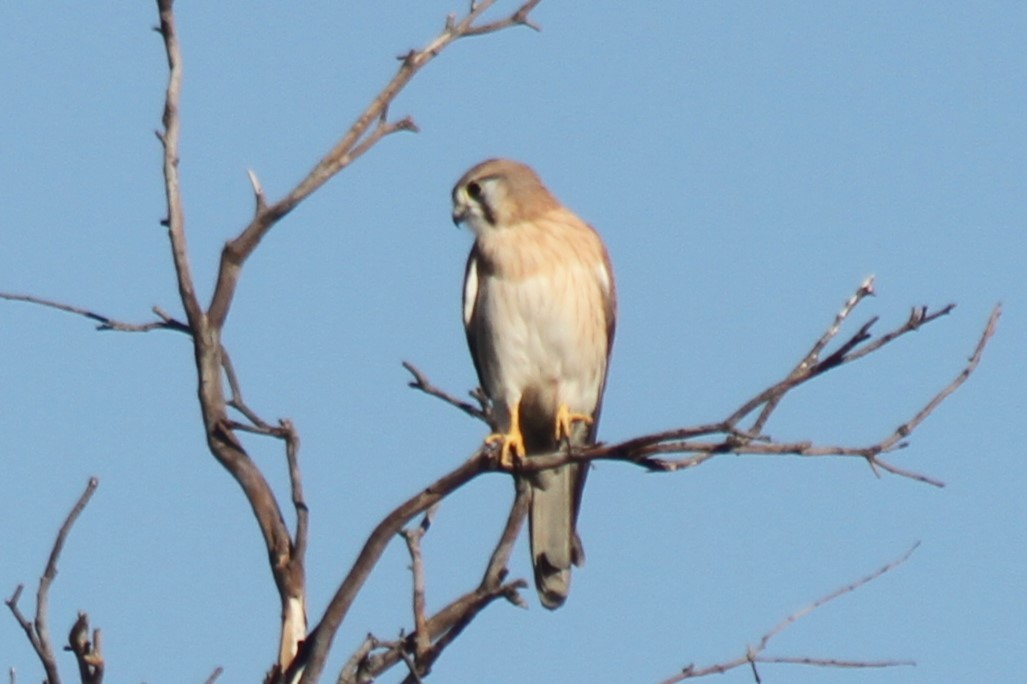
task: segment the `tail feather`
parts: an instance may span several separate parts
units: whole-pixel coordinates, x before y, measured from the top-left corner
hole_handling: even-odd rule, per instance
[[[549,609],[555,609],[563,604],[569,592],[572,565],[580,565],[583,560],[581,545],[574,528],[576,515],[575,505],[577,472],[582,466],[575,464],[542,473],[531,485],[532,491],[529,519],[531,553],[537,590],[542,604]]]

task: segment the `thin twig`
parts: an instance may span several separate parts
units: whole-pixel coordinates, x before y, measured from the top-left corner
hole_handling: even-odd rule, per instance
[[[523,479],[517,478],[516,495],[506,522],[478,587],[455,600],[427,619],[422,633],[420,626],[409,638],[387,645],[383,645],[384,651],[371,657],[360,657],[360,648],[348,661],[362,663],[362,672],[370,679],[378,677],[402,660],[403,653],[409,650],[411,641],[416,645],[422,634],[426,634],[431,647],[420,661],[424,673],[442,654],[483,609],[500,597],[521,608],[528,607],[519,591],[528,585],[522,579],[505,583],[509,558],[524,521],[530,500],[530,491]]]
[[[97,322],[96,329],[100,331],[145,332],[156,330],[169,330],[190,334],[189,326],[167,315],[160,309],[155,307],[154,312],[159,316],[160,320],[139,324],[129,323],[117,320],[88,309],[35,296],[15,293],[0,292],[0,299],[24,302],[58,310],[84,317]]]
[[[682,681],[714,674],[721,674],[733,669],[749,665],[753,672],[758,682],[759,676],[755,663],[775,663],[798,664],[826,667],[855,668],[876,668],[915,665],[915,662],[908,660],[877,660],[873,661],[845,660],[826,658],[769,656],[762,655],[772,639],[800,619],[831,601],[844,595],[851,593],[904,563],[920,545],[918,541],[899,557],[867,575],[818,599],[789,615],[774,626],[761,637],[757,645],[747,648],[745,655],[730,660],[698,669],[694,664],[689,664],[678,673],[664,680],[659,684],[675,684]]]
[[[506,523],[495,548],[492,553],[481,581],[481,588],[493,588],[499,585],[506,577],[509,560],[529,509],[530,503],[530,488],[524,478],[515,478],[515,496]],[[517,604],[523,606],[522,602]]]
[[[833,322],[807,353],[795,368],[789,373],[788,378],[797,378],[807,373],[819,362],[821,353],[840,330],[842,325],[851,313],[863,299],[874,294],[874,277],[871,275],[866,278],[857,289],[843,305],[842,309],[837,313]],[[777,406],[784,394],[782,393],[770,399],[765,405],[757,419],[749,429],[749,432],[757,434],[761,433],[770,416]],[[870,325],[865,326],[849,341],[848,345],[855,345],[864,340]]]
[[[300,441],[299,435],[290,419],[281,419],[279,426],[286,444],[286,452],[290,481],[291,498],[296,515],[296,528],[294,536],[294,542],[295,546],[293,555],[297,562],[303,563],[308,540],[309,510],[304,497],[303,488],[298,456]]]
[[[427,675],[429,671],[424,667],[423,660],[431,645],[430,637],[427,627],[427,619],[425,605],[425,576],[423,558],[421,551],[421,541],[431,524],[437,506],[433,506],[426,511],[420,524],[413,528],[401,530],[401,535],[405,540],[411,560],[411,568],[413,583],[413,612],[415,631],[413,637],[414,649],[411,670],[416,676]]]
[[[75,522],[88,503],[99,484],[98,478],[91,477],[82,493],[60,527],[39,583],[36,596],[36,607],[34,623],[30,623],[16,606],[24,586],[19,585],[12,596],[5,602],[14,615],[17,622],[21,626],[42,664],[49,684],[59,684],[60,677],[47,623],[48,611],[48,595],[50,587],[57,575],[57,564],[67,538]]]
[[[261,434],[274,435],[274,429],[248,406],[243,398],[241,386],[233,364],[226,348],[222,344],[221,349],[221,360],[225,375],[229,385],[230,396],[226,403],[244,416],[251,422],[253,429],[249,431]]]
[[[463,31],[462,36],[476,36],[490,33],[510,27],[521,25],[526,26],[536,31],[541,31],[541,27],[530,19],[529,14],[541,0],[532,0],[523,5],[511,15],[505,18],[484,24],[469,27]]]
[[[402,365],[413,377],[408,386],[435,397],[455,407],[468,415],[489,424],[490,416],[482,409],[459,399],[432,384],[424,374],[410,362],[404,361]]]

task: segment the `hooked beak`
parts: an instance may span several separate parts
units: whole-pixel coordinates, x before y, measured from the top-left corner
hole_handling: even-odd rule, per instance
[[[452,216],[452,220],[457,229],[467,219],[467,207],[462,205],[458,205],[453,207]]]

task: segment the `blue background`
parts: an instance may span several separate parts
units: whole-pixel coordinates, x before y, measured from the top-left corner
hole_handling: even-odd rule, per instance
[[[459,394],[476,383],[459,320],[459,290],[470,236],[449,223],[449,189],[467,167],[489,156],[510,156],[532,164],[559,198],[602,232],[615,264],[622,308],[600,437],[609,440],[721,418],[789,371],[867,274],[875,274],[879,296],[862,304],[852,323],[880,314],[879,332],[902,323],[912,305],[959,303],[952,315],[789,396],[767,429],[775,438],[857,445],[877,442],[910,416],[962,368],[996,302],[1006,311],[977,374],[918,430],[894,463],[945,480],[945,490],[871,472],[861,460],[725,456],[689,472],[656,476],[623,464],[599,463],[590,478],[580,525],[588,555],[566,606],[556,613],[498,603],[483,613],[434,668],[438,682],[658,681],[690,662],[703,665],[737,657],[782,617],[922,543],[908,564],[807,617],[773,640],[768,654],[861,659],[913,658],[917,667],[868,672],[764,665],[764,681],[855,682],[1013,681],[1019,677],[1027,612],[1023,438],[1027,223],[1027,6],[1019,2],[716,2],[618,3],[542,3],[533,15],[544,31],[518,29],[457,42],[424,70],[393,104],[393,116],[413,115],[423,132],[390,136],[276,227],[245,269],[225,337],[251,406],[267,418],[291,417],[302,434],[301,460],[312,518],[308,566],[311,616],[318,617],[369,530],[390,508],[474,452],[485,427],[408,387],[401,360],[413,361],[439,384]],[[278,603],[256,526],[236,485],[204,449],[188,340],[176,333],[96,333],[86,320],[10,301],[0,305],[0,593],[26,582],[26,612],[58,525],[92,474],[102,485],[68,541],[51,595],[51,626],[58,645],[81,608],[104,630],[109,681],[201,682],[220,664],[225,682],[258,681],[276,649]],[[152,4],[2,3],[0,12],[0,289],[48,296],[130,321],[149,321],[153,304],[179,315],[165,231],[158,141],[166,65]],[[177,13],[185,63],[181,173],[191,260],[202,300],[209,297],[221,245],[245,225],[253,209],[245,169],[254,169],[272,199],[283,195],[328,149],[398,67],[394,56],[427,43],[466,2],[181,3]],[[510,481],[498,474],[480,479],[444,503],[425,542],[429,607],[437,608],[476,582],[507,511]],[[408,558],[398,542],[387,552],[338,636],[326,682],[368,631],[389,639],[410,623]],[[0,666],[17,668],[18,681],[39,680],[39,665],[12,618],[0,616]],[[245,444],[284,498],[288,484],[279,444],[248,438]],[[531,575],[523,542],[511,562],[514,575]],[[720,679],[752,681],[744,668]],[[69,678],[74,658],[57,654]]]

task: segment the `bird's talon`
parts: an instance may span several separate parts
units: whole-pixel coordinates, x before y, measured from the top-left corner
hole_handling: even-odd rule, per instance
[[[494,433],[485,438],[485,444],[492,444],[499,443],[499,451],[498,462],[501,469],[508,470],[513,470],[515,466],[520,464],[524,458],[526,453],[522,435],[518,432],[513,432],[509,433]]]
[[[589,414],[575,413],[571,412],[566,405],[561,404],[558,409],[555,424],[555,437],[558,442],[564,439],[570,439],[574,422],[582,422],[590,425],[595,421]]]

